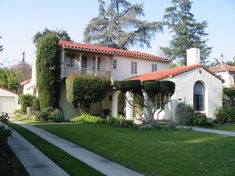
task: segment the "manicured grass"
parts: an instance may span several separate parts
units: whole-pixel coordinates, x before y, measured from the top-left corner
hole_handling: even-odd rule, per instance
[[[51,159],[58,165],[71,175],[92,175],[90,176],[103,175],[87,165],[71,156],[62,150],[46,141],[40,137],[34,134],[28,130],[18,125],[11,123],[8,124],[13,128],[31,143]]]
[[[34,118],[29,118],[21,116],[16,116],[12,119],[19,121],[29,124],[33,124],[42,123],[44,122],[39,121]]]
[[[155,175],[170,176],[175,175],[180,176],[189,175],[202,176],[206,175],[219,176],[231,176],[235,175],[235,152],[234,148],[235,144],[235,138],[231,137],[227,137],[220,135],[215,135],[184,130],[142,130],[121,128],[105,125],[84,124],[80,125],[44,125],[39,127],[49,131],[59,136],[101,155],[111,160],[115,161],[144,174],[153,176]]]
[[[228,125],[224,125],[215,127],[214,129],[222,130],[227,131],[231,131],[235,132],[235,124],[230,124]]]

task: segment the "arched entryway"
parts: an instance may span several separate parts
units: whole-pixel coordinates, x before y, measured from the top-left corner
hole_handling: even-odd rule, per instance
[[[193,106],[195,111],[205,111],[205,89],[204,85],[201,81],[197,81],[194,85],[193,92]]]

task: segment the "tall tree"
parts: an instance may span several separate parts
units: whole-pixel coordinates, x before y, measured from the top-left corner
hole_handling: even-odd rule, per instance
[[[48,107],[58,107],[58,104],[60,92],[60,59],[59,50],[60,52],[59,41],[59,36],[54,33],[48,33],[39,40],[36,46],[37,46],[37,50],[36,57],[37,57],[36,64],[37,85],[39,97],[39,100],[41,109],[44,109]]]
[[[110,0],[110,3],[106,8],[104,0],[99,0],[99,16],[91,19],[84,32],[84,41],[87,42],[101,45],[109,47],[125,49],[129,48],[131,46],[137,45],[141,47],[145,46],[150,47],[150,42],[155,33],[162,30],[161,24],[157,22],[149,22],[145,20],[141,20],[138,18],[144,16],[143,4],[132,4],[125,0]]]
[[[67,32],[63,30],[52,30],[45,28],[43,32],[38,32],[34,35],[33,39],[33,43],[36,44],[38,43],[38,41],[40,38],[45,36],[49,33],[53,33],[58,36],[59,39],[67,40],[70,41],[71,39]]]
[[[23,81],[31,78],[31,72],[32,70],[31,65],[30,65],[25,61],[23,60],[17,63],[17,64],[12,66],[11,68],[14,72],[17,76],[18,74],[18,81],[21,82]]]
[[[4,87],[5,88],[13,91],[18,92],[18,90],[20,86],[20,84],[18,80],[18,75],[11,69],[7,67],[2,67],[4,68],[0,68],[0,87]]]
[[[199,48],[201,53],[201,59],[202,63],[206,64],[207,58],[211,52],[211,48],[206,45],[207,39],[202,39],[209,34],[204,31],[207,26],[207,21],[197,22],[194,16],[191,12],[192,2],[188,0],[172,0],[172,5],[165,10],[164,21],[164,25],[168,27],[173,35],[173,37],[168,47],[161,47],[162,52],[168,57],[179,62],[182,65],[186,64],[186,50],[193,47]]]

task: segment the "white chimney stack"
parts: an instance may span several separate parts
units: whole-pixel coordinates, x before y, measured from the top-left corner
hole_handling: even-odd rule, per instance
[[[200,49],[196,48],[191,48],[187,50],[187,66],[191,65],[200,64],[201,60],[200,59]]]

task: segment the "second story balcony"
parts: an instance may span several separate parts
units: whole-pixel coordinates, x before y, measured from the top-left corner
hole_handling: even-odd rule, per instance
[[[96,55],[89,53],[81,53],[69,51],[63,51],[61,61],[61,78],[65,78],[72,74],[76,73],[82,75],[80,76],[87,75],[91,75],[101,77],[111,78],[110,63],[110,57],[105,56],[101,55]]]
[[[75,67],[71,68],[73,67],[64,69],[64,77],[68,77],[69,75],[77,73],[81,75],[82,76],[87,75],[91,75],[99,77],[103,77],[110,78],[111,76],[111,71],[105,70],[97,70],[86,68],[82,68],[80,69]]]

